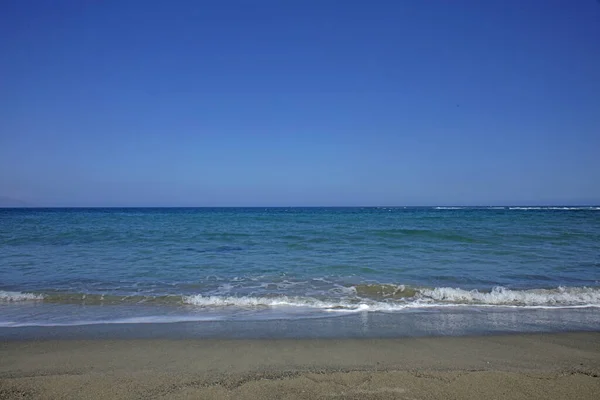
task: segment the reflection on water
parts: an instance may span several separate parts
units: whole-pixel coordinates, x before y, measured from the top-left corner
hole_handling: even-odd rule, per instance
[[[600,311],[596,309],[543,310],[507,310],[497,311],[463,310],[450,311],[446,309],[403,313],[373,313],[365,312],[316,318],[245,320],[223,318],[172,323],[153,323],[151,318],[138,317],[133,321],[124,320],[120,323],[45,327],[36,326],[22,327],[0,327],[0,339],[53,338],[108,338],[112,337],[137,338],[165,337],[170,338],[380,338],[403,337],[480,335],[514,333],[587,331],[600,331]],[[110,315],[111,307],[102,307],[104,315]]]

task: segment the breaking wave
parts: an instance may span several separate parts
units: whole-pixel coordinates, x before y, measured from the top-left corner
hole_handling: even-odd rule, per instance
[[[388,284],[363,284],[348,287],[343,293],[337,295],[309,296],[287,296],[279,294],[256,296],[226,296],[195,294],[189,295],[143,296],[125,296],[72,293],[28,293],[0,291],[0,303],[14,303],[37,302],[60,304],[103,305],[128,305],[143,304],[147,305],[191,307],[201,310],[206,309],[240,308],[257,310],[275,308],[300,308],[331,311],[397,311],[408,309],[469,306],[476,307],[557,308],[590,307],[600,307],[600,288],[588,287],[561,287],[550,289],[538,289],[516,290],[500,287],[485,291],[446,287],[428,288]]]
[[[600,290],[596,288],[578,287],[559,287],[555,289],[544,289],[512,290],[501,287],[496,287],[488,292],[481,292],[477,290],[467,290],[456,288],[450,288],[445,287],[439,288],[421,290],[419,294],[422,298],[434,301],[453,304],[493,305],[524,306],[600,306]]]
[[[17,292],[9,291],[0,291],[0,302],[8,302],[10,303],[15,302],[30,301],[43,300],[44,296],[40,294],[26,293]]]

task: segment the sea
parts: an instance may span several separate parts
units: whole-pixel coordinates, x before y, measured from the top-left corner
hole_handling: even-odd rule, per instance
[[[600,330],[600,206],[539,207],[416,207],[274,208],[30,208],[0,209],[0,336],[26,332],[27,327],[66,332],[102,325],[101,330],[151,326],[158,332],[184,331],[207,336],[241,336],[245,334],[292,336],[374,336],[587,330]]]

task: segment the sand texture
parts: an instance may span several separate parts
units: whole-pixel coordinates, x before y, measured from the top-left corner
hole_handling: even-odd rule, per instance
[[[600,399],[600,333],[572,333],[469,337],[383,339],[230,340],[86,340],[6,341],[0,344],[0,399],[487,399]]]

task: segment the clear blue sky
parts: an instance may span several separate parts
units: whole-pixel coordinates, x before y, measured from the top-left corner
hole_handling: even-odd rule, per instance
[[[188,1],[36,1],[7,0],[0,2],[0,197],[42,206],[188,206],[513,204],[600,203],[600,4],[597,0],[363,1],[302,0]]]

